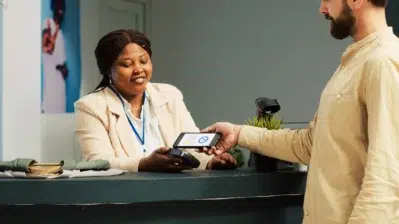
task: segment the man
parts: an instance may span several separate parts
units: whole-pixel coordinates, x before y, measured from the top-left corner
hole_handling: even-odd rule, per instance
[[[51,0],[51,9],[53,13],[53,18],[47,18],[44,22],[42,34],[43,67],[44,71],[43,102],[42,109],[44,113],[66,113],[66,94],[65,81],[68,75],[68,70],[66,64],[66,56],[64,36],[61,28],[65,13],[65,0]]]
[[[203,132],[221,132],[223,136],[216,147],[206,152],[217,154],[228,150],[237,144],[254,152],[288,161],[309,165],[307,184],[304,202],[304,211],[303,224],[378,224],[399,223],[399,40],[393,33],[392,28],[388,27],[385,18],[385,8],[388,0],[321,0],[320,12],[331,22],[330,32],[335,39],[343,39],[350,36],[354,41],[343,54],[340,65],[327,84],[321,96],[318,110],[308,128],[301,130],[267,130],[255,127],[234,125],[229,123],[217,123],[203,130]]]

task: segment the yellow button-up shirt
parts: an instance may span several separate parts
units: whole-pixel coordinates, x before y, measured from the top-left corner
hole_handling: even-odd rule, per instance
[[[379,31],[349,46],[342,57],[341,64],[328,82],[321,96],[318,109],[312,121],[307,129],[297,130],[283,129],[275,131],[246,126],[242,127],[239,138],[239,145],[253,150],[258,153],[288,161],[309,164],[307,183],[304,204],[304,214],[303,223],[308,224],[384,224],[399,223],[399,39],[394,35],[391,27]]]

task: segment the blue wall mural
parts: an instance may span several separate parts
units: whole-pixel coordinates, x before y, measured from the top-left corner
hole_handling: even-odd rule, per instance
[[[81,75],[80,24],[80,17],[79,0],[42,0],[42,92],[42,113],[68,113],[74,111],[73,103],[79,98],[80,92]]]

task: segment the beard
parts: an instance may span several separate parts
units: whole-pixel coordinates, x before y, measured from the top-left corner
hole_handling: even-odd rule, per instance
[[[340,40],[344,39],[348,37],[353,34],[355,27],[355,22],[356,20],[351,10],[347,4],[345,3],[344,7],[341,12],[339,16],[335,19],[333,18],[328,14],[325,15],[326,19],[331,21],[331,28],[330,32],[333,37]]]

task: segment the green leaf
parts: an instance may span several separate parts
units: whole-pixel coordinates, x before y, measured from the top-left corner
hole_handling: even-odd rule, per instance
[[[267,115],[263,117],[258,118],[260,117],[255,116],[251,118],[248,118],[246,122],[245,123],[246,125],[264,128],[266,128],[270,130],[276,130],[282,128],[282,119],[279,118],[275,115]]]

